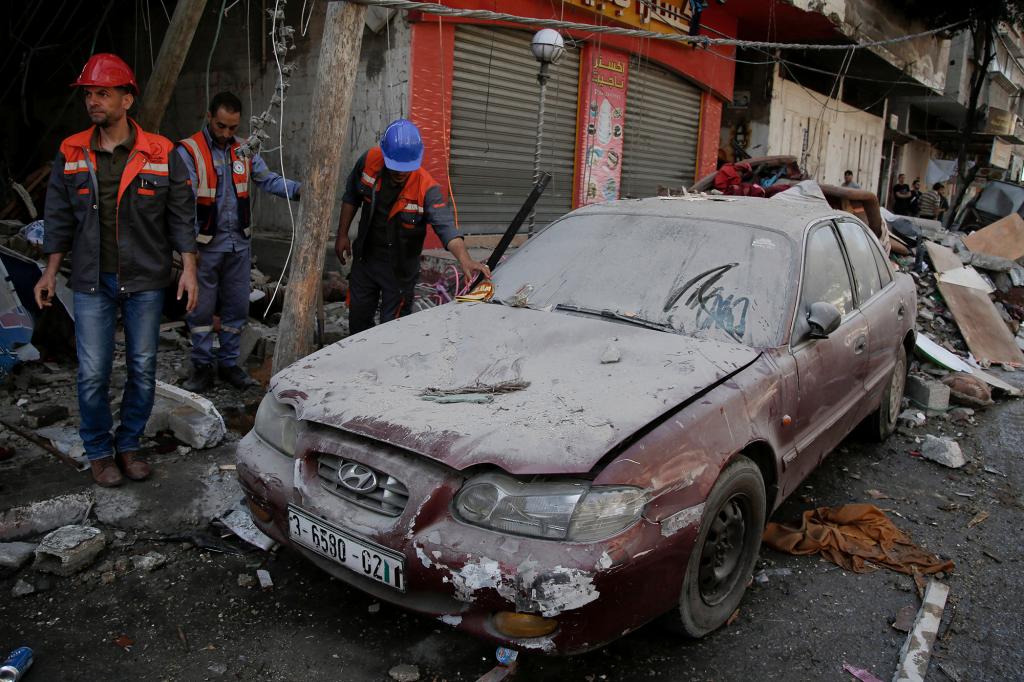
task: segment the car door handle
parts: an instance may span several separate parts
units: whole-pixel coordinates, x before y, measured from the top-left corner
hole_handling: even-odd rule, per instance
[[[854,347],[854,352],[858,355],[862,353],[866,349],[867,343],[867,339],[865,335],[861,335],[856,339]]]

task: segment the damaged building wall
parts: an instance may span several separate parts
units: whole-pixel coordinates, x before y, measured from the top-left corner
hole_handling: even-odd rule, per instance
[[[773,64],[760,64],[737,70],[733,100],[723,107],[720,135],[720,148],[728,161],[737,160],[737,152],[741,151],[751,157],[763,156],[769,153],[770,118],[773,87],[777,66]],[[740,58],[745,58],[754,51],[745,50],[740,53]]]
[[[829,98],[776,75],[772,92],[768,155],[787,154],[796,156],[805,170],[822,183],[842,184],[844,170],[854,170],[854,179],[864,187],[872,188],[878,186],[882,143],[884,135],[883,121],[880,117],[849,107],[839,99]]]

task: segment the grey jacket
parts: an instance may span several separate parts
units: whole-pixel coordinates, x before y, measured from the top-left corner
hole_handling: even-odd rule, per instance
[[[159,135],[145,132],[132,120],[136,130],[136,142],[122,175],[116,214],[119,264],[118,287],[120,292],[127,293],[166,288],[171,282],[172,251],[195,253],[195,198],[188,184],[188,173],[169,140]],[[46,197],[44,220],[45,235],[43,249],[46,254],[72,252],[71,289],[82,292],[96,292],[100,271],[100,224],[97,197],[96,159],[91,147],[93,127],[63,140],[52,170]]]

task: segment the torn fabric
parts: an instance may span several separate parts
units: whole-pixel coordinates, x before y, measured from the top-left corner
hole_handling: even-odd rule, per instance
[[[823,557],[845,569],[860,573],[874,571],[873,563],[901,573],[911,574],[916,570],[924,574],[932,574],[942,571],[951,571],[955,565],[949,560],[944,561],[914,545],[910,537],[897,528],[881,510],[870,504],[850,504],[835,508],[824,507],[804,512],[801,527],[797,529],[777,523],[768,523],[762,541],[770,547],[779,551],[796,555],[821,553]]]

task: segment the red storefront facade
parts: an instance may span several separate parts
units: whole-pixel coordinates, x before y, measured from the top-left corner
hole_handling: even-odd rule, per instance
[[[733,47],[701,48],[668,41],[561,30],[562,35],[578,49],[579,74],[572,175],[571,204],[562,208],[576,208],[587,199],[588,186],[593,201],[596,183],[588,181],[595,173],[587,159],[595,159],[586,141],[593,138],[594,95],[604,89],[620,87],[619,98],[630,97],[634,110],[645,86],[643,70],[658,69],[659,79],[666,73],[679,78],[679,90],[685,90],[693,109],[691,125],[696,127],[691,152],[694,157],[676,183],[685,185],[715,169],[723,103],[732,99],[734,74]],[[457,66],[457,32],[468,26],[498,31],[521,30],[525,39],[536,27],[461,18],[439,17],[415,12],[410,14],[412,37],[410,61],[410,116],[422,131],[426,148],[425,166],[444,187],[450,187],[457,203],[462,189],[451,177],[453,122],[453,88]],[[464,9],[486,9],[520,16],[563,19],[567,22],[619,25],[608,17],[568,3],[554,4],[547,0],[506,0],[500,3],[465,0],[447,0],[446,5]],[[725,6],[716,5],[703,12],[701,35],[735,37],[738,23]],[[658,126],[663,125],[667,136],[671,136],[672,122],[654,114],[643,123],[647,130],[647,147],[658,146]],[[487,87],[501,107],[502,80],[499,73]],[[629,110],[621,105],[614,91],[607,92],[616,115]],[[658,0],[612,0],[620,7],[631,2],[641,5]],[[522,155],[532,159],[532,141],[522,145]],[[604,157],[605,149],[598,150],[609,165],[621,150]],[[685,6],[685,1],[662,2],[662,6]],[[656,150],[634,151],[637,159]],[[630,74],[630,59],[640,80]],[[613,3],[591,0],[595,7]],[[657,97],[653,83],[650,87],[652,101]],[[630,132],[628,115],[622,125]],[[613,127],[616,137],[621,133],[620,127]],[[471,225],[463,228],[469,233],[475,232]],[[651,184],[646,184],[643,191],[650,193]],[[699,105],[699,125],[695,122]],[[626,156],[632,153],[627,143]]]

